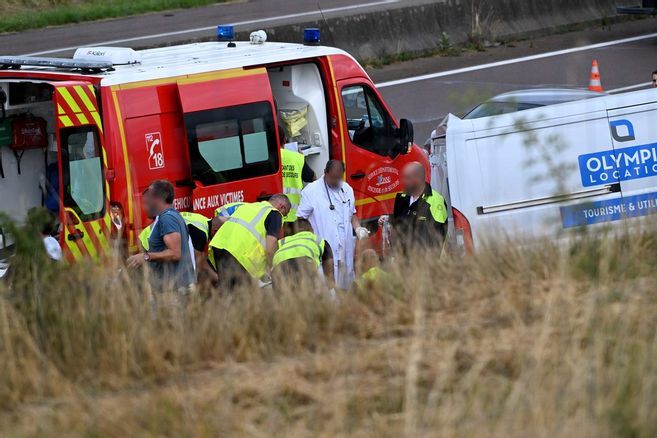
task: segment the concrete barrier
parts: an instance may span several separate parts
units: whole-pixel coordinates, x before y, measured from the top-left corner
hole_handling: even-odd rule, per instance
[[[451,43],[463,43],[471,39],[485,39],[489,41],[517,37],[544,34],[566,26],[615,16],[616,0],[444,0],[446,1],[370,13],[270,28],[265,28],[271,41],[301,42],[304,27],[319,27],[322,31],[322,43],[344,49],[360,60],[366,60],[412,53],[420,53],[435,49],[440,43],[443,32],[447,34]],[[254,28],[247,31],[238,32],[239,39],[246,39]]]

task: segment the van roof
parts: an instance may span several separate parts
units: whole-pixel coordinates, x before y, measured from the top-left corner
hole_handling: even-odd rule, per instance
[[[125,65],[115,65],[113,70],[84,76],[101,78],[101,85],[108,86],[185,76],[195,74],[286,62],[339,54],[350,56],[342,50],[324,46],[309,46],[298,44],[270,42],[255,45],[248,42],[235,42],[236,47],[228,47],[226,42],[203,42],[136,51],[142,62]],[[32,67],[25,67],[22,71],[56,74],[65,73],[70,74],[70,70],[54,67]],[[92,49],[113,49],[109,47]]]

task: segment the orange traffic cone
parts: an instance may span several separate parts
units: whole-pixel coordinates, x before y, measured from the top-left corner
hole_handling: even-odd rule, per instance
[[[590,77],[590,83],[588,89],[595,92],[602,92],[604,91],[601,83],[601,79],[597,60],[593,59]]]

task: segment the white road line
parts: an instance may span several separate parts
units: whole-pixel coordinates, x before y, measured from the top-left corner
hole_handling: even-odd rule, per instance
[[[261,23],[269,23],[292,19],[312,17],[314,16],[319,17],[333,13],[349,11],[376,6],[378,6],[400,2],[402,0],[381,0],[373,2],[353,5],[306,12],[276,16],[267,18],[247,20],[231,23],[235,27],[251,25]],[[107,41],[79,44],[81,45],[28,53],[20,56],[37,56],[53,54],[74,50],[80,47],[97,46],[108,46],[152,39],[168,37],[200,32],[205,32],[216,29],[216,25],[155,34]]]
[[[452,70],[428,74],[396,80],[376,84],[377,88],[383,88],[396,86],[453,75],[488,69],[542,59],[602,48],[655,38],[657,38],[657,33],[650,34],[633,37],[572,48],[549,52],[501,61],[473,66]]]
[[[637,84],[619,88],[608,90],[606,91],[611,94],[615,94],[624,92],[648,87],[652,85],[652,82],[647,82],[645,83]]]

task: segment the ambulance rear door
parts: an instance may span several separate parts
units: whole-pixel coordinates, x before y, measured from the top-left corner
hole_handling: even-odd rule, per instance
[[[88,257],[98,259],[109,250],[109,242],[111,221],[109,211],[109,188],[105,178],[106,164],[106,153],[103,141],[103,129],[94,86],[86,82],[53,82],[57,133],[56,131],[59,174],[60,200],[60,218],[63,229],[60,235],[60,243],[66,257],[70,262]]]
[[[280,154],[274,103],[266,68],[247,70],[238,69],[188,77],[178,82],[179,94],[183,110],[188,143],[192,178],[195,186],[192,192],[192,203],[194,211],[210,216],[222,205],[233,202],[262,200],[282,191],[280,168]]]

